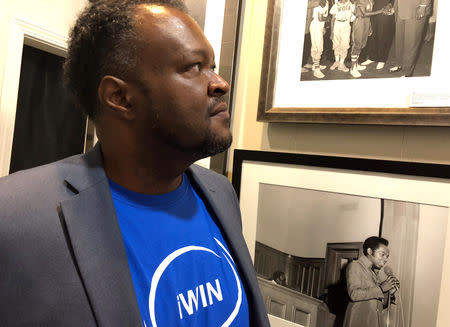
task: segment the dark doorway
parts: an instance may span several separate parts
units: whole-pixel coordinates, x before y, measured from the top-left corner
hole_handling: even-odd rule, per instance
[[[79,111],[72,102],[68,93],[63,86],[62,75],[62,66],[64,58],[35,48],[24,44],[16,115],[10,167],[10,173],[48,163],[76,154],[83,152],[85,142],[86,124],[86,116]]]
[[[337,316],[333,327],[342,327],[347,305],[350,299],[348,295],[346,281],[346,269],[348,264],[362,255],[362,242],[351,242],[347,243],[327,243],[326,262],[326,272],[324,285],[326,290],[326,302],[331,312]]]

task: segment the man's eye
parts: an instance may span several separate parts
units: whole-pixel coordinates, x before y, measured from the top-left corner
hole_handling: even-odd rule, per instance
[[[190,71],[191,71],[195,72],[200,71],[201,65],[201,63],[199,62],[197,63],[196,63],[189,65],[187,70]]]

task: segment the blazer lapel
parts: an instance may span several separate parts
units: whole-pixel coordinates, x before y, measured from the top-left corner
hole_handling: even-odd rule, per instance
[[[218,226],[223,233],[224,238],[240,273],[241,280],[247,290],[249,304],[254,310],[259,307],[254,297],[250,296],[252,292],[258,292],[259,288],[252,262],[247,246],[242,234],[242,226],[234,223],[235,219],[231,219],[227,215],[230,211],[231,204],[224,201],[221,197],[222,190],[218,190],[216,185],[204,181],[204,179],[200,180],[195,172],[190,167],[187,172],[193,183],[201,194],[206,206],[210,209],[210,213]]]
[[[221,199],[221,193],[224,190],[218,190],[216,185],[205,182],[205,179],[200,180],[196,174],[190,167],[187,172],[197,189],[201,194],[202,198],[205,202],[206,206],[210,209],[210,213],[218,226],[224,234],[224,236],[231,253],[238,254],[233,256],[234,261],[240,261],[241,252],[244,248],[248,252],[246,244],[242,234],[241,225],[233,224],[232,221],[228,215],[231,212],[230,209],[231,204]]]
[[[376,285],[377,283],[377,276],[370,266],[368,265],[370,264],[368,260],[365,256],[362,256],[359,260],[359,262],[364,269],[371,278]]]
[[[98,325],[104,327],[142,326],[141,319],[129,268],[128,262],[108,183],[101,162],[100,151],[98,147],[94,152],[84,157],[85,162],[73,175],[66,177],[66,182],[76,194],[71,198],[62,202],[61,207],[62,215],[64,219],[78,269]]]

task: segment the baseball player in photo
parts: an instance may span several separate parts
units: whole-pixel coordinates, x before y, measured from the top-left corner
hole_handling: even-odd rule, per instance
[[[313,9],[313,18],[310,25],[311,44],[311,56],[313,60],[313,73],[314,77],[318,78],[322,78],[325,76],[321,71],[320,61],[322,54],[323,50],[324,36],[324,28],[325,22],[328,17],[328,0],[321,0],[318,6]]]
[[[345,66],[344,62],[347,55],[350,44],[351,25],[349,24],[353,21],[354,17],[353,13],[355,9],[355,5],[348,0],[336,0],[329,13],[332,15],[332,20],[331,27],[332,33],[331,37],[333,44],[333,48],[335,56],[335,61],[330,68],[332,70],[337,69],[344,72],[348,72],[349,68]]]

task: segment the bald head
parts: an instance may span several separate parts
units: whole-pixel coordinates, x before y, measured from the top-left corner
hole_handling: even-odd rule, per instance
[[[165,63],[177,57],[181,59],[191,53],[197,52],[204,57],[210,55],[214,61],[214,53],[212,48],[198,24],[187,14],[179,9],[166,7],[158,5],[141,5],[136,8],[135,27],[137,38],[137,56],[139,63],[139,69],[135,70],[139,74],[144,71],[143,66],[154,73],[164,73],[163,68],[166,67]]]
[[[170,24],[172,29],[171,32],[177,32],[182,31],[187,27],[196,29],[201,33],[201,29],[192,17],[191,17],[184,11],[177,8],[164,6],[157,4],[143,4],[136,7],[134,20],[135,26],[139,32],[148,32],[140,29],[140,27],[155,28],[162,32],[166,28],[166,24]]]

